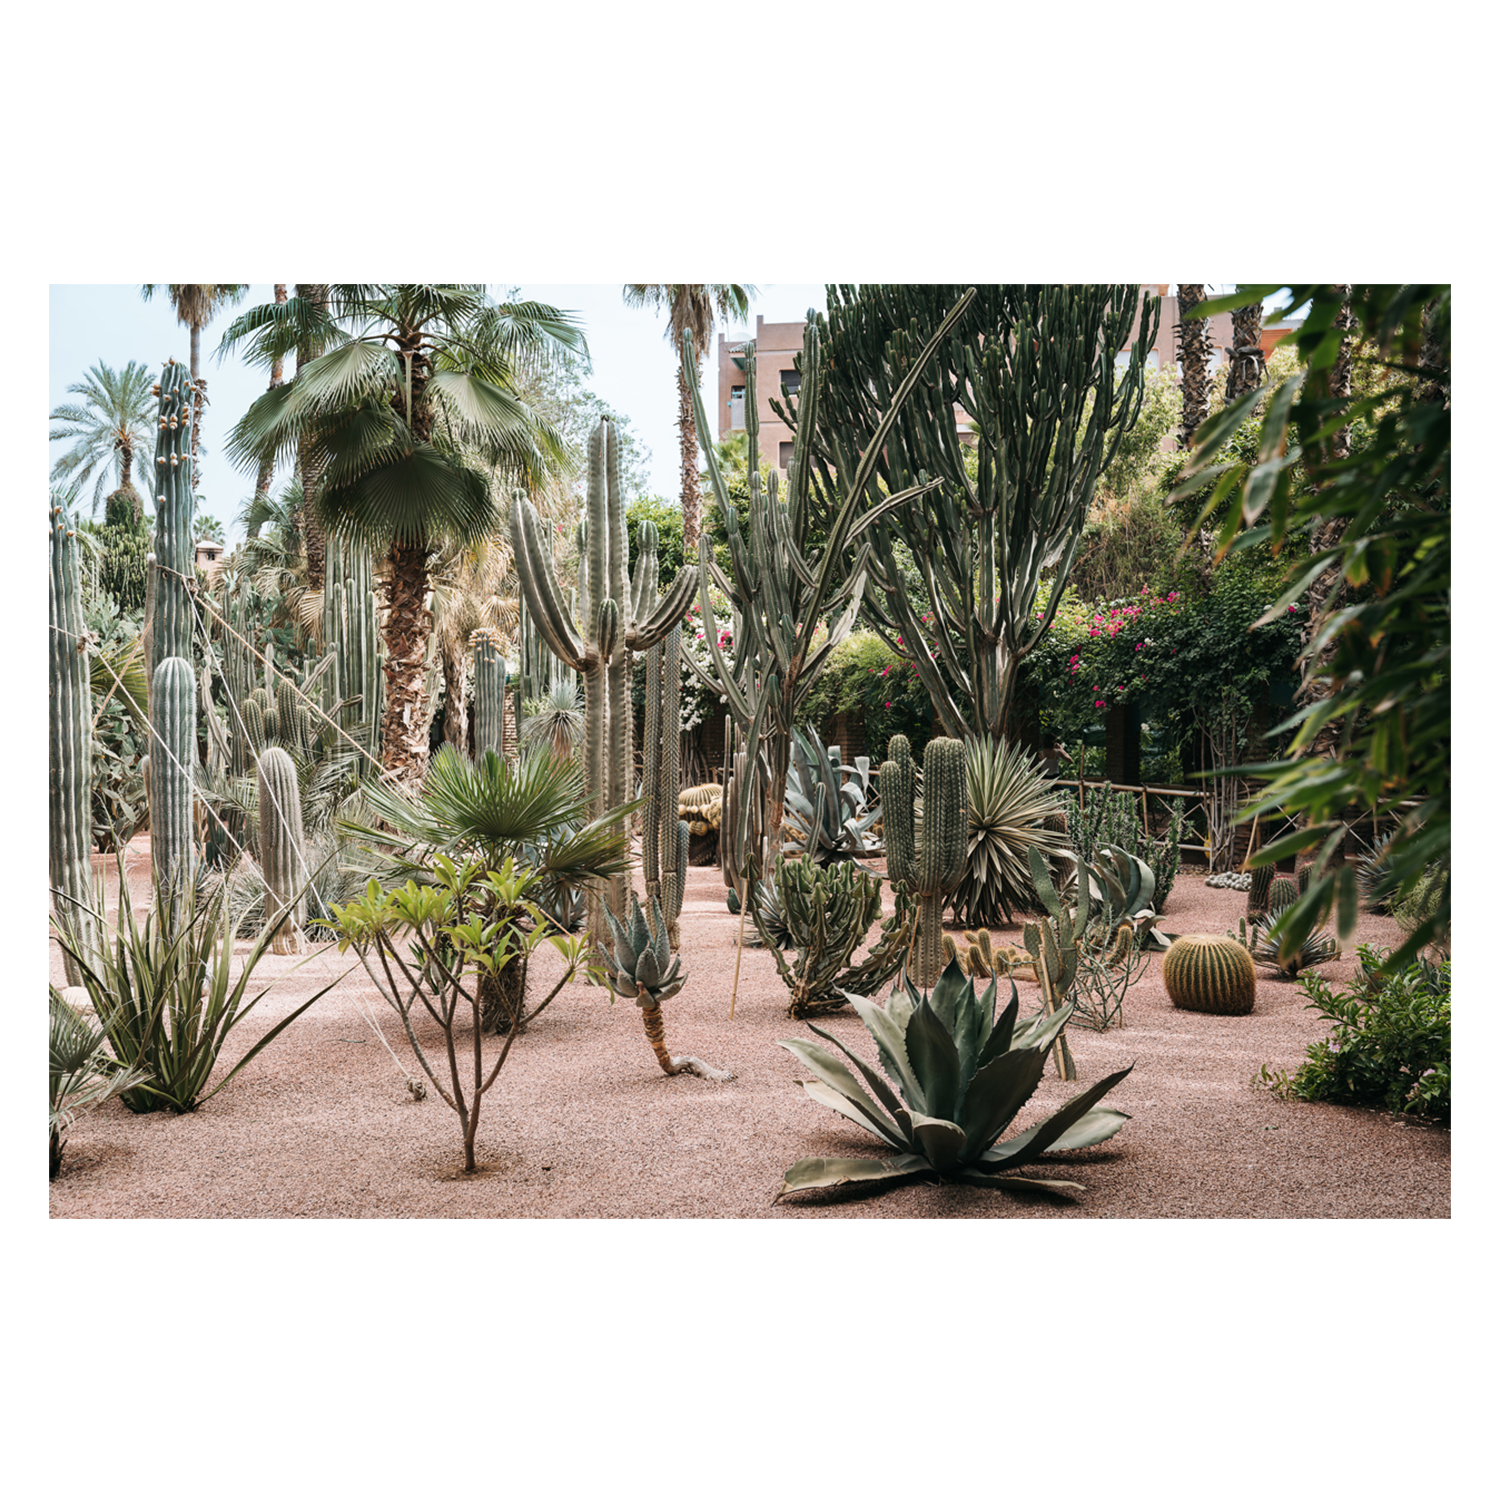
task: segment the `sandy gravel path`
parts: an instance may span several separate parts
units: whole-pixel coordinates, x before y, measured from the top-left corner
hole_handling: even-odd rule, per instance
[[[74,1126],[51,1198],[52,1217],[337,1218],[585,1217],[590,1218],[1246,1218],[1449,1217],[1449,1131],[1331,1105],[1282,1104],[1250,1084],[1263,1063],[1292,1069],[1325,1029],[1294,985],[1261,978],[1253,1014],[1219,1018],[1175,1010],[1161,986],[1158,959],[1128,996],[1124,1029],[1070,1032],[1080,1084],[1062,1084],[1049,1071],[1017,1129],[1102,1075],[1134,1060],[1136,1069],[1108,1100],[1134,1117],[1110,1143],[1049,1161],[1047,1175],[1072,1177],[1090,1189],[1078,1202],[964,1186],[919,1185],[884,1191],[836,1189],[771,1205],[784,1169],[803,1155],[881,1155],[876,1142],[796,1088],[801,1065],[775,1041],[811,1033],[785,1015],[786,996],[768,953],[746,949],[734,1021],[728,1019],[737,920],[726,911],[717,869],[692,870],[682,921],[689,985],[665,1007],[668,1046],[736,1071],[731,1083],[664,1077],[654,1062],[635,1007],[582,984],[570,987],[519,1041],[483,1108],[478,1143],[482,1172],[464,1179],[457,1119],[438,1098],[410,1102],[401,1073],[361,1015],[370,1004],[399,1057],[415,1073],[397,1023],[356,969],[200,1111],[134,1117],[114,1101]],[[229,1046],[230,1059],[350,963],[328,947],[293,973],[297,959],[266,957],[256,974],[266,982],[284,974]],[[1244,913],[1244,894],[1205,889],[1201,875],[1182,873],[1166,907],[1169,931],[1225,931]],[[849,1045],[873,1059],[873,1044],[852,1012],[823,1023]],[[1390,920],[1365,916],[1356,940],[1391,945],[1398,931]],[[1355,969],[1353,945],[1323,972],[1344,979]],[[534,961],[533,988],[557,970],[550,952]],[[148,856],[143,840],[131,848],[133,888]],[[1036,986],[1021,984],[1023,1013],[1035,1004]]]

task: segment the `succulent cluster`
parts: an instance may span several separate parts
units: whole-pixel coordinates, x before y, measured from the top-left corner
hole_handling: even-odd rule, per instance
[[[1112,1137],[1129,1117],[1097,1102],[1130,1073],[1129,1067],[1107,1076],[1049,1117],[1003,1143],[999,1140],[1039,1084],[1048,1052],[1070,1018],[1071,1006],[1019,1020],[1019,1000],[1012,982],[1009,1002],[997,1017],[995,981],[980,994],[956,963],[950,963],[925,997],[908,983],[897,985],[884,1008],[861,996],[849,998],[875,1042],[883,1074],[817,1025],[809,1028],[844,1054],[853,1069],[817,1044],[789,1039],[779,1044],[808,1066],[816,1077],[798,1081],[809,1096],[861,1126],[899,1154],[882,1158],[805,1158],[786,1171],[779,1195],[854,1182],[889,1182],[934,1175],[941,1180],[1034,1190],[1076,1188],[1079,1184],[1009,1175],[1048,1154],[1093,1145]]]

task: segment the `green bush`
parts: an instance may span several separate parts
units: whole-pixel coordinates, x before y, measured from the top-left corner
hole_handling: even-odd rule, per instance
[[[855,630],[831,653],[826,668],[807,698],[807,721],[820,725],[841,712],[862,717],[867,752],[873,766],[885,760],[890,738],[903,733],[910,742],[913,756],[918,758],[935,732],[931,701],[912,664],[896,654],[871,630]]]
[[[1310,1046],[1305,1063],[1289,1078],[1262,1069],[1262,1079],[1290,1097],[1373,1107],[1449,1122],[1451,1114],[1451,979],[1449,962],[1434,965],[1421,959],[1381,981],[1374,974],[1387,953],[1363,946],[1359,949],[1360,971],[1351,989],[1336,991],[1318,974],[1305,974],[1298,982],[1316,1010],[1336,1025],[1329,1037]]]

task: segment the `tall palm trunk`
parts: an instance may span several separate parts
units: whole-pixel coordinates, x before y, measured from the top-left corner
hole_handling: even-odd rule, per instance
[[[701,496],[698,471],[698,438],[694,408],[686,373],[681,362],[682,357],[679,349],[678,383],[679,393],[679,421],[681,468],[681,501],[683,516],[684,557],[696,557],[701,524]]]
[[[1226,384],[1226,404],[1262,384],[1265,370],[1265,355],[1261,348],[1262,305],[1257,301],[1253,306],[1237,309],[1232,312],[1233,346]]]
[[[257,496],[269,496],[275,461],[267,457],[259,466],[255,491]],[[284,383],[284,361],[279,354],[272,363],[268,390],[274,390]],[[287,297],[287,288],[285,284],[274,284],[274,299],[277,305],[285,304]],[[247,534],[253,539],[258,533],[259,527],[258,522]]]
[[[463,640],[448,640],[445,633],[439,646],[445,687],[444,704],[444,741],[467,753],[468,741],[468,718],[466,700],[468,653]]]
[[[1207,320],[1186,317],[1190,310],[1206,299],[1205,284],[1179,285],[1177,340],[1182,369],[1182,417],[1180,447],[1184,452],[1191,448],[1194,432],[1208,414],[1209,384],[1210,332]]]
[[[427,605],[429,586],[427,542],[412,543],[392,542],[389,553],[388,610],[385,623],[385,663],[386,697],[383,724],[383,758],[386,769],[411,790],[419,790],[427,770],[430,708],[425,692],[427,644],[433,621]]]
[[[310,590],[321,590],[324,582],[326,551],[326,534],[316,509],[316,501],[322,479],[324,466],[310,441],[305,438],[299,445],[298,460],[303,496],[300,521],[307,564],[307,584]],[[296,284],[297,295],[321,310],[327,306],[329,284]],[[304,365],[323,351],[311,341],[305,341],[297,349],[297,365],[299,372]]]

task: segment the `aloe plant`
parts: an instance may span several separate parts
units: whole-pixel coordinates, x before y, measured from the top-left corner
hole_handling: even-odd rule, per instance
[[[858,757],[852,766],[843,765],[839,746],[825,747],[815,727],[793,730],[783,820],[783,852],[793,855],[810,853],[819,864],[881,853],[881,840],[869,830],[881,817],[879,804],[869,805],[873,789],[868,757]]]
[[[816,1077],[798,1081],[809,1096],[863,1127],[899,1154],[882,1158],[804,1158],[786,1172],[776,1201],[790,1193],[854,1182],[893,1182],[930,1176],[946,1181],[1031,1190],[1081,1189],[1080,1183],[1011,1175],[1047,1154],[1094,1145],[1112,1137],[1130,1116],[1097,1103],[1132,1070],[1113,1072],[1046,1119],[1005,1142],[1000,1139],[1039,1084],[1048,1050],[1071,1016],[1071,1006],[1018,1021],[1019,1001],[1013,981],[1009,1003],[997,1017],[995,981],[980,994],[956,962],[950,962],[928,996],[899,983],[884,1008],[861,996],[850,999],[876,1043],[882,1073],[814,1023],[809,1028],[844,1054],[853,1070],[823,1047],[797,1039],[778,1043],[809,1067]]]

